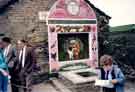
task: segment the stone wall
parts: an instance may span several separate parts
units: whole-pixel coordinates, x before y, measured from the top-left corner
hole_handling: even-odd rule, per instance
[[[128,32],[128,31],[126,32],[112,32],[108,33],[109,37],[108,41],[107,39],[108,43],[107,45],[106,43],[106,53],[107,53],[113,56],[114,60],[115,60],[117,65],[119,65],[119,66],[122,70],[124,73],[126,78],[130,80],[134,80],[135,78],[135,61],[134,63],[135,57],[135,41],[134,43],[135,35],[135,31]]]
[[[39,16],[38,15],[39,11],[49,11],[50,8],[56,0],[20,0],[20,1],[16,3],[13,5],[9,6],[7,10],[4,14],[0,16],[0,32],[6,34],[6,36],[8,36],[12,38],[14,43],[19,39],[25,39],[29,41],[36,49],[36,53],[38,65],[41,66],[41,71],[38,72],[43,73],[44,73],[49,71],[48,64],[48,54],[47,31],[47,26],[45,22],[39,20]]]
[[[33,30],[36,31],[40,31],[36,33],[40,33],[43,32],[44,35],[46,31],[47,32],[46,28],[46,24],[44,23],[40,23],[38,16],[38,12],[41,11],[47,11],[51,8],[47,5],[50,5],[48,4],[54,1],[55,0],[22,0],[22,3],[20,0],[20,2],[15,4],[15,5],[10,6],[10,8],[7,13],[6,15],[7,15],[9,22],[10,32],[11,30],[13,34],[12,35],[16,41],[16,39],[26,38],[28,35],[29,33],[30,35]]]

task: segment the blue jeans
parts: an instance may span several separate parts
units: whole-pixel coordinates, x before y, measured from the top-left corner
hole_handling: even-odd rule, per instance
[[[8,78],[4,76],[0,73],[0,92],[7,92],[8,82]]]

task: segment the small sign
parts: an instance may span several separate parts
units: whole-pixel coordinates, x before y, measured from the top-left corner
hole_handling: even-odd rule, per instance
[[[41,21],[46,20],[48,13],[47,11],[41,11],[39,13],[38,12],[39,20],[43,20]]]

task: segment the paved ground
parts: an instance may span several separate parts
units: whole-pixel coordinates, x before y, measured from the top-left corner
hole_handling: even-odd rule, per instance
[[[34,87],[33,92],[58,92],[51,84],[47,83],[48,84],[43,84],[35,85]],[[126,83],[125,88],[125,92],[135,92],[135,83],[128,83],[130,82]],[[62,86],[62,88],[63,88],[63,87]]]
[[[125,90],[127,91],[124,92],[135,92],[135,81],[134,83],[128,82],[127,82],[125,86]]]
[[[47,83],[41,83],[43,84],[34,85],[32,91],[33,92],[58,92],[51,84]],[[10,92],[11,92],[11,90],[7,91]],[[9,88],[10,90],[10,85]]]
[[[57,88],[53,88],[55,87],[51,84],[49,83],[41,83],[43,84],[34,85],[33,87],[33,91],[31,92],[61,92],[55,89]],[[135,83],[126,83],[125,92],[135,92],[135,85],[134,87]],[[11,92],[11,90],[7,91],[10,92]],[[10,87],[9,88],[10,90]],[[62,86],[62,88],[63,88],[63,87]]]
[[[33,87],[33,91],[31,92],[58,92],[51,84],[47,83],[43,84],[36,85]]]

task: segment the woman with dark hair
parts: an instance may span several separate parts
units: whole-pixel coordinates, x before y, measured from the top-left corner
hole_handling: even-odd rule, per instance
[[[2,44],[0,41],[0,92],[7,92],[8,80],[9,75],[8,71],[8,67],[5,61],[7,60],[4,58],[4,56],[2,48]]]
[[[101,67],[102,66],[100,70],[99,78],[102,80],[109,80],[109,82],[114,86],[110,87],[103,87],[103,92],[124,92],[124,83],[125,79],[124,75],[119,67],[118,69],[118,66],[114,65],[113,66],[113,61],[112,56],[108,55],[103,55],[102,57],[101,55],[100,62]]]
[[[14,82],[15,78],[16,80],[14,70],[15,66],[16,54],[16,48],[12,45],[11,40],[13,40],[9,37],[5,37],[3,38],[2,39],[3,51],[5,59],[6,59],[6,63],[8,67],[9,73],[11,76],[11,80],[10,80],[12,92],[14,92],[14,84],[13,86]]]

